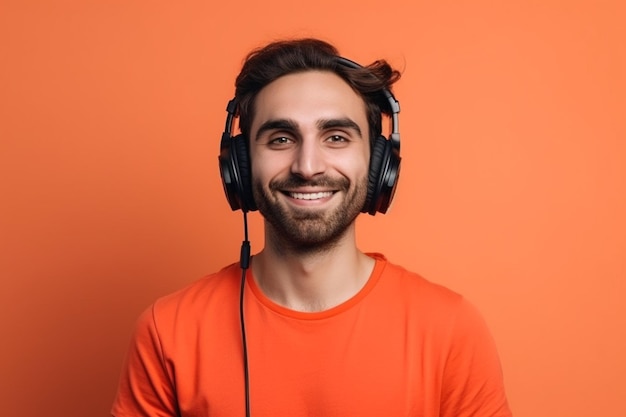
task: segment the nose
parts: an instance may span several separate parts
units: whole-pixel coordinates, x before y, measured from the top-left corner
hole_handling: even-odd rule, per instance
[[[309,179],[325,172],[326,168],[326,163],[324,151],[316,140],[307,140],[306,138],[300,142],[295,152],[291,169],[292,173],[306,179]]]

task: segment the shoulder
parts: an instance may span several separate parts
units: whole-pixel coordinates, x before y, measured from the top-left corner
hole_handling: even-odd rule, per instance
[[[460,294],[444,286],[431,281],[416,273],[388,261],[382,254],[372,254],[377,261],[379,272],[378,281],[372,292],[376,294],[374,298],[385,305],[387,309],[408,318],[412,317],[414,322],[439,333],[445,330],[449,335],[476,331],[484,327],[483,317],[473,304]]]
[[[379,267],[379,281],[378,285],[381,291],[389,292],[400,299],[425,308],[432,308],[434,307],[447,309],[454,308],[459,308],[464,302],[463,296],[456,292],[444,286],[431,281],[425,278],[419,274],[389,261],[382,254],[371,254],[376,260]]]
[[[387,310],[394,310],[398,313],[395,320],[404,319],[408,328],[412,328],[417,333],[420,346],[430,346],[430,352],[437,352],[443,360],[442,365],[442,416],[475,416],[479,415],[500,416],[511,416],[506,400],[500,364],[495,342],[482,315],[474,305],[461,295],[441,285],[429,281],[421,276],[402,267],[391,263],[382,257],[378,261],[384,265],[380,278],[379,287],[387,300],[391,299],[396,302],[387,302]]]
[[[178,306],[182,304],[189,307],[200,305],[204,305],[207,301],[217,297],[238,291],[241,274],[241,270],[238,265],[233,263],[188,285],[177,291],[162,297],[156,300],[155,305],[158,309],[167,308],[170,306]]]
[[[238,299],[241,271],[238,264],[231,264],[216,272],[202,278],[177,291],[159,298],[145,310],[139,319],[139,326],[154,327],[159,333],[172,331],[176,329],[178,323],[184,323],[187,328],[194,327],[194,323],[198,323],[207,316],[215,316],[237,306],[236,300]]]

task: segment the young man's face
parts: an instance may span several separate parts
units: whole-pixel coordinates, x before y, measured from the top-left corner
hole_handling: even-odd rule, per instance
[[[256,97],[250,135],[250,153],[254,199],[271,232],[294,249],[309,250],[323,249],[332,244],[350,227],[364,205],[367,189],[370,149],[365,104],[362,98],[340,77],[330,72],[308,71],[283,76],[263,88]]]

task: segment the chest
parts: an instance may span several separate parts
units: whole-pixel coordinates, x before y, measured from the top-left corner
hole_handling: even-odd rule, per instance
[[[255,417],[287,415],[294,416],[314,416],[343,417],[347,415],[370,416],[437,416],[443,369],[442,350],[429,332],[420,331],[420,326],[410,317],[389,317],[379,314],[375,316],[363,311],[337,319],[306,321],[294,320],[261,311],[249,316],[246,324],[251,408]],[[185,416],[224,416],[243,415],[244,399],[243,358],[239,328],[233,331],[203,335],[182,355],[194,360],[178,360],[179,374],[190,376],[177,382],[179,402]]]

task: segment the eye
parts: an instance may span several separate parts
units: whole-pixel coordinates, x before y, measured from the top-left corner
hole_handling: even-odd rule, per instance
[[[331,135],[325,140],[332,145],[344,145],[348,143],[349,139],[344,136],[340,135]]]
[[[272,147],[283,147],[290,144],[294,142],[291,138],[284,136],[280,136],[271,139],[268,141],[268,145]]]

